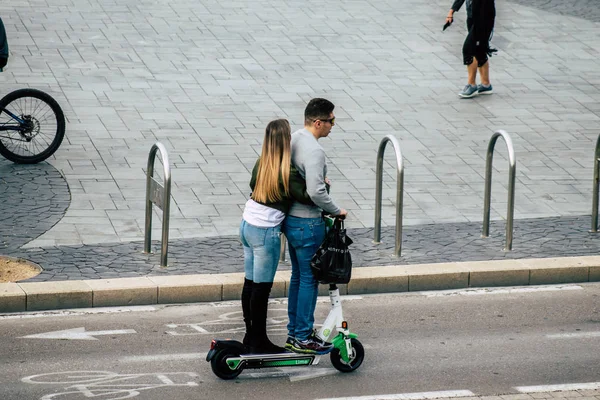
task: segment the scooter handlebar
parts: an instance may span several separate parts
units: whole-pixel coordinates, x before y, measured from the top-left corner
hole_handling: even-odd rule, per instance
[[[340,220],[344,220],[346,217],[346,215],[336,215],[336,216],[329,214],[325,214],[324,212],[323,217],[325,218],[336,219]]]

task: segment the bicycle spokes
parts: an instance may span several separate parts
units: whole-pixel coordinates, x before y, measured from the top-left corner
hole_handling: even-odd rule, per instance
[[[34,89],[21,89],[7,95],[0,102],[0,153],[12,161],[23,163],[34,163],[44,160],[55,151],[63,140],[65,126],[64,115],[60,107],[50,95]]]

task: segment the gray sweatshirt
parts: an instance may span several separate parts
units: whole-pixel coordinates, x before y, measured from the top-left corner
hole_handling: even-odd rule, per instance
[[[300,173],[306,182],[307,193],[316,206],[308,205],[297,202],[294,202],[288,214],[289,215],[302,218],[317,218],[321,216],[321,210],[333,215],[339,215],[341,209],[334,203],[333,199],[329,196],[325,182],[325,178],[327,175],[327,169],[325,152],[311,132],[305,129],[300,129],[292,134],[291,148],[292,156],[292,163]]]

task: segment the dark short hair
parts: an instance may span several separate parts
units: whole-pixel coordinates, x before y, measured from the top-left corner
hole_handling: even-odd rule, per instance
[[[335,106],[332,102],[326,99],[320,98],[312,98],[306,106],[304,115],[305,117],[305,124],[308,124],[318,119],[328,119],[330,115],[334,110]]]

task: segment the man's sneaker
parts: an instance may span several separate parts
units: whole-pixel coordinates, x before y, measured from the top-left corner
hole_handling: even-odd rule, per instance
[[[467,84],[463,90],[458,95],[462,98],[470,98],[478,95],[479,94],[477,85],[473,85]]]
[[[288,336],[284,347],[289,350],[293,350],[294,346],[295,338]]]
[[[292,351],[300,353],[317,354],[321,355],[326,354],[332,351],[334,347],[332,343],[325,342],[318,338],[313,334],[305,340],[300,340],[296,339],[293,343]]]
[[[487,87],[481,84],[477,86],[478,94],[483,95],[488,95],[493,93],[493,89],[491,84],[488,86]]]
[[[325,344],[328,345],[331,343],[327,342],[318,336],[318,333],[316,329],[313,329],[313,333],[311,335],[312,338],[316,341],[321,344]]]

